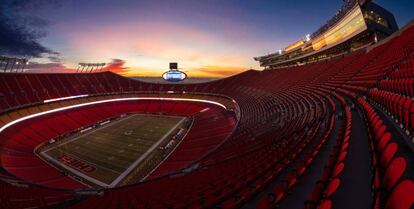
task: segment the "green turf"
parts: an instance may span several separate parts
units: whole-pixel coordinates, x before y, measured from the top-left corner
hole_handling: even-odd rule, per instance
[[[89,173],[82,173],[108,185],[112,182],[137,160],[140,156],[147,152],[149,148],[162,138],[184,118],[175,117],[148,115],[133,115],[106,125],[105,126],[90,132],[46,150],[42,154],[55,159],[64,154],[92,166],[96,168],[95,172]]]

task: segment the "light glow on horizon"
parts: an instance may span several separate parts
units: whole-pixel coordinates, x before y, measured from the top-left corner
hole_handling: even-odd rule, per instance
[[[259,65],[252,59],[251,55],[240,50],[238,45],[231,43],[225,38],[219,37],[217,34],[194,27],[176,24],[171,24],[153,21],[149,22],[142,21],[139,27],[131,27],[135,22],[124,22],[117,25],[112,25],[97,27],[89,26],[89,30],[81,31],[68,30],[64,28],[76,28],[76,25],[59,26],[57,31],[66,31],[60,36],[65,36],[68,43],[66,68],[75,69],[78,61],[108,62],[105,58],[117,58],[125,61],[124,65],[109,69],[107,69],[125,76],[149,76],[154,77],[161,76],[168,68],[168,63],[172,61],[176,61],[180,63],[184,72],[190,77],[227,77],[245,71],[251,67],[259,68]]]

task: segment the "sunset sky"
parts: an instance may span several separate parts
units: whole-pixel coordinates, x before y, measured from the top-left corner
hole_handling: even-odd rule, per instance
[[[159,76],[168,69],[168,63],[175,60],[189,76],[200,77],[225,77],[251,68],[260,69],[257,63],[251,58],[273,52],[313,32],[334,14],[344,2],[340,0],[297,0],[293,1],[277,0],[112,0],[67,0],[63,1],[53,0],[5,0],[0,6],[4,13],[0,18],[16,16],[25,19],[18,24],[29,24],[28,28],[34,28],[39,34],[34,38],[47,53],[41,53],[41,58],[31,59],[31,70],[56,71],[66,71],[76,68],[78,62],[106,62],[111,70],[129,76]],[[394,12],[400,26],[405,25],[413,17],[414,5],[411,0],[376,0],[377,3]]]

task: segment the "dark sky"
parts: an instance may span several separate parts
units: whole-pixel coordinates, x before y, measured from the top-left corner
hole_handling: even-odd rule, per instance
[[[107,62],[114,59],[124,61],[131,74],[157,75],[166,69],[169,61],[178,61],[182,67],[193,70],[203,76],[225,76],[251,67],[258,68],[257,64],[252,57],[274,52],[314,31],[334,15],[343,3],[341,0],[201,0],[28,0],[3,0],[11,4],[19,16],[28,16],[37,21],[29,27],[38,29],[36,36],[28,40],[39,40],[36,53],[43,50],[53,61],[62,63],[66,67],[74,67],[80,61]],[[376,0],[376,2],[394,13],[400,26],[405,25],[413,18],[414,0]],[[40,62],[49,62],[51,59],[39,59]],[[11,6],[7,5],[3,11],[8,11]]]

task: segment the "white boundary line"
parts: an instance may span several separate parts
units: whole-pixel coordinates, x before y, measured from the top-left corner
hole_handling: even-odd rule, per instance
[[[143,160],[155,149],[159,146],[159,144],[165,140],[178,126],[181,125],[186,118],[184,117],[173,127],[161,138],[155,143],[142,155],[134,162],[120,175],[110,184],[110,187],[114,187],[127,175]]]
[[[140,182],[142,182],[150,176],[153,172],[157,170],[160,165],[166,161],[170,156],[184,140],[190,131],[194,123],[194,118],[191,122],[190,126],[187,131],[186,133],[179,142],[168,154],[161,162],[157,164],[157,166],[150,171],[145,177],[140,180]]]
[[[58,145],[52,146],[46,149],[41,151],[42,152],[47,152],[53,149],[55,149],[64,145],[70,142],[77,140],[82,137],[82,138],[91,134],[99,130],[112,126],[130,118],[136,115],[131,115],[127,117],[121,119],[97,128],[84,134],[82,134],[76,137],[65,141],[57,144]]]
[[[39,154],[51,161],[58,165],[63,167],[67,170],[93,183],[103,187],[108,187],[109,185],[98,180],[82,173],[60,162],[47,154],[43,153],[41,153]]]
[[[46,100],[43,101],[43,103],[47,103],[52,102],[65,100],[78,98],[87,97],[90,95],[86,94],[84,95],[80,95],[65,97],[58,98]]]
[[[36,153],[34,150],[34,154],[40,159],[48,165],[54,168],[59,171],[61,171],[61,168],[56,167],[59,166],[55,164],[51,162],[50,162],[44,158],[40,156],[42,154],[40,153]],[[89,184],[85,183],[84,181],[80,181],[80,180],[75,178],[75,175],[68,175],[66,176],[81,184],[89,188],[94,188]],[[61,165],[60,163],[59,165]]]
[[[225,109],[228,109],[222,104],[217,102],[206,100],[197,99],[179,98],[165,98],[145,97],[132,97],[128,98],[123,98],[104,100],[97,101],[79,104],[65,107],[63,107],[34,114],[23,117],[10,122],[6,124],[0,128],[0,133],[2,132],[9,127],[20,122],[33,118],[44,115],[61,111],[75,108],[87,106],[97,104],[113,102],[122,101],[146,100],[150,100],[169,101],[180,101],[199,102],[213,104],[221,107]]]
[[[72,157],[85,162],[93,165],[100,168],[119,174],[110,184],[105,183],[95,178],[82,173],[75,169],[62,163],[51,156],[47,152],[58,148],[68,143],[76,140],[82,137],[84,137],[103,128],[107,128],[120,122],[138,115],[145,116],[144,114],[135,114],[130,116],[114,122],[107,125],[99,128],[87,133],[74,138],[58,145],[54,147],[53,146],[47,149],[40,152],[39,154],[44,157],[53,162],[59,166],[63,167],[76,175],[81,177],[93,183],[103,187],[107,187],[111,188],[114,187],[128,174],[143,160],[167,137],[187,118],[187,117],[167,116],[173,118],[181,118],[181,120],[173,127],[161,138],[155,143],[142,155],[136,160],[126,169],[121,173],[105,167],[103,167],[85,160],[75,157],[71,154],[64,151],[62,152]],[[158,116],[157,114],[153,116]]]

